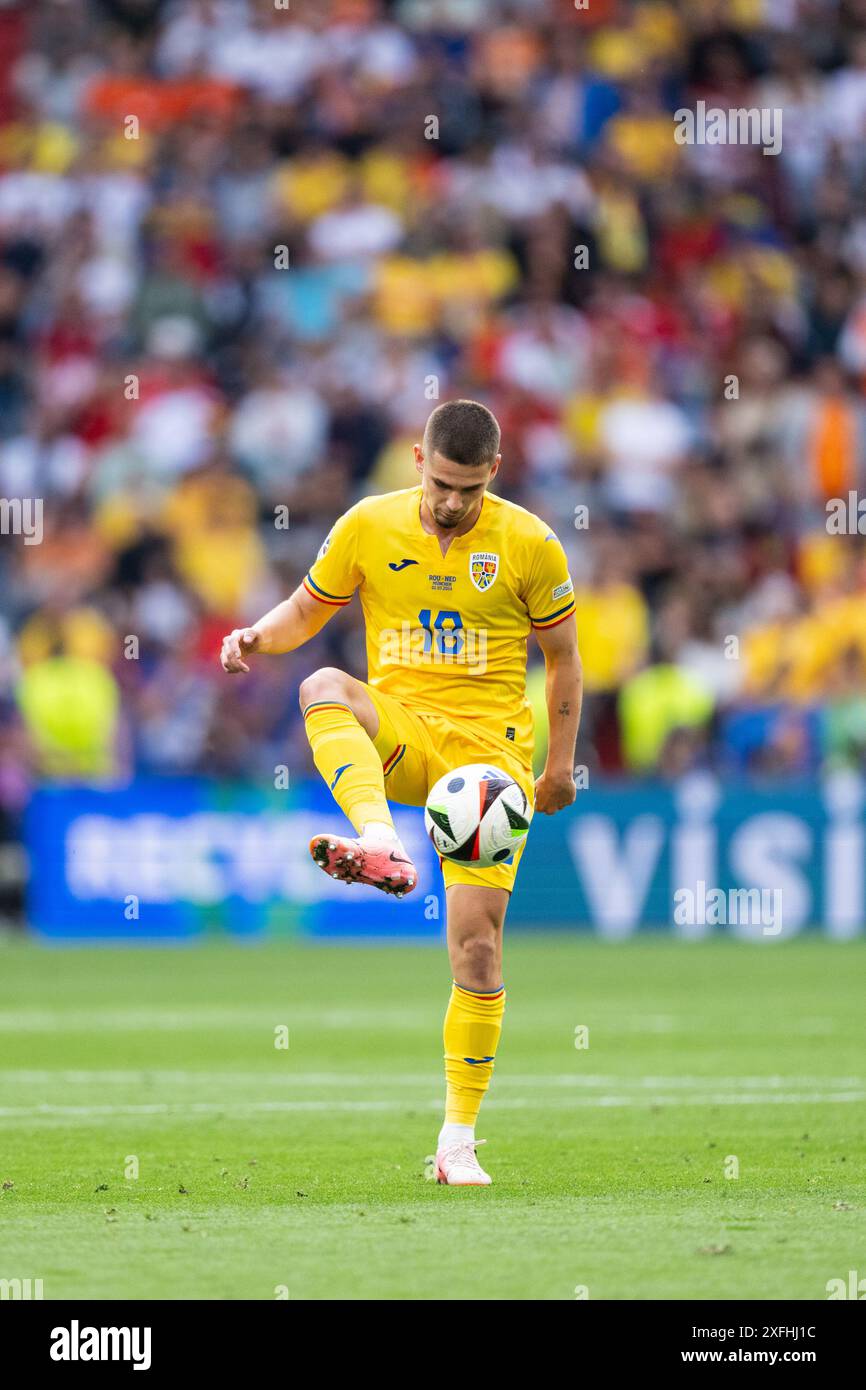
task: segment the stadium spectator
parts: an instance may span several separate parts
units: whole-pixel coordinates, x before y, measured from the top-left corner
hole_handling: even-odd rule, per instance
[[[27,778],[131,776],[135,771],[197,772],[310,768],[294,698],[301,669],[293,656],[243,688],[222,682],[212,642],[297,584],[335,516],[361,494],[414,484],[411,448],[434,401],[462,394],[484,398],[503,423],[502,493],[546,515],[571,556],[587,685],[586,762],[666,777],[697,763],[815,770],[823,764],[863,764],[864,538],[827,532],[826,505],[862,488],[866,410],[866,49],[859,5],[826,0],[753,0],[728,8],[673,0],[597,0],[584,12],[561,0],[327,0],[279,8],[268,0],[179,0],[70,6],[39,0],[22,8],[0,71],[0,488],[5,499],[43,499],[42,543],[5,536],[1,742],[10,805]],[[782,152],[772,158],[753,145],[678,144],[673,113],[697,103],[783,110]],[[364,675],[358,613],[347,609],[317,642],[315,653]],[[67,625],[84,611],[102,634],[77,648]],[[137,661],[123,651],[129,634],[141,642]]]

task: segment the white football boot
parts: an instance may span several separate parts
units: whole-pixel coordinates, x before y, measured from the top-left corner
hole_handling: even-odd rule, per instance
[[[480,1166],[476,1153],[477,1146],[486,1142],[485,1140],[463,1140],[438,1150],[436,1156],[436,1179],[438,1183],[456,1186],[480,1186],[491,1185],[492,1179]]]

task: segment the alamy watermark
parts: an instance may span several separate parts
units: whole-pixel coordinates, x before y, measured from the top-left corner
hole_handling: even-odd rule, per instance
[[[829,535],[866,535],[866,497],[861,498],[856,491],[850,490],[845,498],[831,498],[826,503],[826,530]]]
[[[674,923],[678,926],[708,925],[713,926],[759,926],[766,936],[778,935],[782,929],[782,889],[753,888],[709,889],[703,880],[698,880],[694,889],[684,888],[677,889],[674,894]]]
[[[43,498],[0,498],[0,535],[23,535],[25,544],[41,544],[43,537]]]
[[[695,110],[680,108],[674,114],[674,138],[679,145],[750,145],[761,146],[764,156],[780,154],[782,146],[783,112],[781,108],[708,108],[705,100],[698,100]]]
[[[829,1301],[838,1300],[851,1300],[862,1301],[866,1300],[866,1278],[860,1278],[858,1270],[849,1270],[847,1281],[843,1278],[833,1278],[827,1281],[825,1288]]]
[[[16,1301],[43,1300],[43,1278],[33,1279],[29,1278],[0,1278],[0,1301]]]
[[[55,1361],[120,1361],[131,1362],[135,1371],[149,1369],[151,1364],[151,1327],[82,1326],[77,1319],[73,1319],[69,1327],[57,1326],[51,1332],[50,1358]]]
[[[404,621],[399,628],[383,629],[379,635],[379,661],[384,665],[417,666],[442,665],[458,665],[469,673],[482,674],[487,670],[487,630],[440,622],[441,615],[431,622],[428,615],[428,624],[420,628]]]

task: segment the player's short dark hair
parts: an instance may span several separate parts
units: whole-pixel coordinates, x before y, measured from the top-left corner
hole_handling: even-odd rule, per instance
[[[436,451],[445,459],[467,466],[474,467],[484,464],[492,465],[499,451],[501,435],[500,427],[494,415],[483,405],[472,400],[461,399],[443,403],[432,412],[426,424],[424,438],[424,453],[429,460]]]

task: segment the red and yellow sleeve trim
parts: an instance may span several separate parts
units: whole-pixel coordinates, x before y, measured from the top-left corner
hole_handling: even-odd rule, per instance
[[[342,596],[335,596],[320,588],[308,572],[302,583],[309,594],[318,601],[329,606],[344,606],[351,601],[352,595]]]
[[[574,599],[572,599],[563,607],[550,614],[537,619],[530,616],[530,621],[533,628],[546,628],[554,626],[563,621],[576,611]]]

